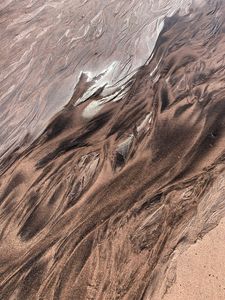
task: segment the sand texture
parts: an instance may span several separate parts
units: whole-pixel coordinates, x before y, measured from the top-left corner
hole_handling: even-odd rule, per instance
[[[225,83],[225,1],[127,1],[74,0],[54,1],[2,0],[0,4],[0,31],[1,35],[0,72],[0,247],[0,299],[7,300],[219,300],[225,299]]]

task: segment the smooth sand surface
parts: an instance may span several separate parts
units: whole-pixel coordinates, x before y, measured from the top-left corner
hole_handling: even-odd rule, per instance
[[[204,236],[202,240],[199,240],[194,244],[178,258],[177,263],[176,281],[163,298],[163,300],[216,300],[225,300],[225,218],[223,218],[217,227]]]

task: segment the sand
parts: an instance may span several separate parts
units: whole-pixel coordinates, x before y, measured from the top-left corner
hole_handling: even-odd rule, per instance
[[[218,226],[211,231],[201,240],[199,240],[187,250],[178,257],[177,260],[176,281],[168,291],[166,295],[161,299],[166,300],[170,300],[174,299],[179,300],[203,300],[207,299],[212,300],[221,300],[225,299],[225,276],[224,278],[225,269],[225,217],[220,222]]]
[[[1,65],[0,138],[2,154],[0,158],[0,299],[7,300],[158,300],[169,299],[181,300],[224,299],[224,282],[225,154],[225,1],[194,1],[191,9],[174,11],[184,5],[185,1],[172,1],[175,7],[166,1],[73,1],[6,1],[1,2],[0,25],[2,34],[0,58]]]

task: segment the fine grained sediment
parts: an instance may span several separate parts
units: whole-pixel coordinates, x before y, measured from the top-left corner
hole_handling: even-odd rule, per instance
[[[225,160],[225,125],[224,76],[225,8],[224,3],[218,1],[201,6],[201,11],[194,6],[187,15],[176,14],[166,19],[152,54],[148,61],[114,91],[105,95],[105,87],[95,90],[86,99],[84,95],[93,83],[82,73],[72,97],[65,107],[52,118],[44,131],[33,142],[25,141],[15,150],[1,161],[0,204],[0,273],[1,299],[161,299],[174,282],[170,266],[177,249],[183,251],[217,225],[225,213],[224,196]]]

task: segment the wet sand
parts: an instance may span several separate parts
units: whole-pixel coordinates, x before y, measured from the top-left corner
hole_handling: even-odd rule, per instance
[[[1,46],[0,67],[1,71],[0,78],[1,87],[0,92],[1,104],[0,125],[2,129],[0,133],[0,155],[8,154],[12,148],[18,147],[24,140],[34,140],[44,130],[50,119],[69,101],[78,82],[80,76],[84,71],[90,80],[95,79],[92,89],[87,92],[92,93],[100,87],[106,85],[112,90],[116,88],[117,81],[129,76],[145,63],[152,51],[159,33],[163,25],[163,20],[166,15],[170,15],[182,6],[184,12],[188,1],[140,1],[112,0],[108,1],[94,0],[63,0],[59,1],[47,0],[23,0],[19,1],[13,0],[1,0],[0,7],[0,26]]]
[[[211,256],[219,254],[224,243],[222,236],[214,237],[213,230],[225,216],[224,188],[225,172],[225,103],[224,99],[225,79],[225,4],[221,1],[194,1],[191,7],[186,3],[176,4],[146,1],[126,3],[113,0],[108,6],[99,1],[80,1],[77,9],[76,1],[48,2],[22,1],[28,6],[26,11],[13,6],[14,1],[4,1],[2,5],[1,23],[5,26],[5,40],[1,60],[5,65],[1,91],[9,95],[1,101],[2,143],[2,154],[0,164],[0,288],[2,299],[71,299],[75,300],[92,299],[150,299],[161,300],[172,295],[173,299],[191,299],[192,295],[198,296],[202,287],[201,282],[192,285],[197,293],[189,294],[190,290],[176,285],[185,286],[192,276],[185,258],[200,266],[204,263],[209,271],[211,262],[204,253],[207,243],[197,247],[201,257],[195,260],[193,254],[199,239],[213,237],[216,247],[210,247]],[[25,78],[17,55],[17,46],[7,34],[14,34],[16,27],[20,35],[18,43],[26,46],[23,34],[34,40],[28,43],[31,50],[29,60],[25,55],[23,68],[28,69]],[[221,298],[223,292],[213,284],[205,289],[205,295]],[[86,32],[79,42],[70,35],[79,26]],[[42,43],[33,32],[41,33],[36,24],[43,25]],[[145,31],[153,20],[155,15],[156,23],[151,31]],[[219,275],[223,273],[222,265],[214,263]],[[122,42],[117,33],[125,33],[126,41]],[[130,22],[126,29],[122,29],[120,22]],[[164,20],[160,29],[158,16],[163,16]],[[84,11],[93,13],[92,17],[84,15]],[[63,35],[58,39],[58,31],[63,29]],[[126,63],[127,59],[134,51],[134,56]],[[193,276],[198,276],[198,271],[193,269]],[[112,52],[112,41],[117,45]],[[15,64],[6,64],[14,58]],[[181,10],[174,12],[181,5]]]

